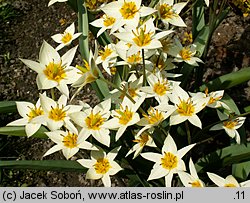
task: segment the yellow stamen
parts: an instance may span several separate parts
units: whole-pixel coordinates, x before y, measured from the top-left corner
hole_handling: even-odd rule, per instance
[[[125,125],[130,121],[132,120],[134,113],[129,110],[128,107],[127,105],[124,110],[124,112],[122,108],[118,110],[115,111],[121,116],[118,116],[119,120],[119,123],[123,125]]]
[[[72,135],[69,131],[68,133],[65,137],[64,135],[63,142],[64,146],[71,149],[77,147],[77,142],[78,136],[75,134],[73,133]]]
[[[42,107],[37,107],[39,108],[36,107],[34,108],[30,108],[30,111],[28,115],[29,119],[30,122],[33,118],[35,118],[36,117],[44,114],[44,111],[40,108]]]
[[[103,125],[103,124],[105,120],[100,114],[101,113],[93,114],[93,110],[90,115],[85,119],[85,122],[88,128],[94,130],[99,130],[101,125]]]
[[[165,80],[161,82],[160,81],[159,79],[158,82],[154,84],[153,90],[157,95],[162,96],[167,93],[165,92],[168,91],[170,89],[168,85],[168,81],[166,80]]]
[[[137,64],[141,62],[142,60],[142,58],[140,52],[136,53],[138,54],[134,54],[128,57],[127,58],[127,62],[131,64]]]
[[[176,156],[173,154],[169,152],[165,152],[164,155],[163,159],[162,157],[161,159],[161,163],[162,167],[168,170],[171,170],[177,167],[178,163],[178,159],[177,156]]]
[[[134,43],[138,46],[141,47],[146,46],[150,44],[152,40],[151,38],[153,34],[153,32],[145,33],[146,31],[146,26],[145,24],[144,28],[140,28],[140,30],[138,30],[138,28],[136,33],[133,31],[132,31],[135,37],[133,39]]]
[[[158,109],[153,109],[155,108],[151,107],[150,108],[148,111],[148,115],[143,115],[147,120],[149,124],[154,124],[163,120],[164,118],[161,112],[158,111]]]
[[[229,184],[225,184],[224,187],[236,187],[236,185],[232,183],[227,183]]]
[[[103,51],[99,51],[99,55],[101,56],[102,61],[104,61],[107,57],[111,55],[113,51],[109,48],[105,48]]]
[[[179,54],[182,58],[184,60],[190,60],[191,58],[193,53],[189,50],[191,49],[189,48],[184,47],[179,53]]]
[[[107,16],[105,13],[103,16],[103,23],[105,27],[108,27],[114,24],[116,20],[116,19],[110,16]]]
[[[103,158],[99,158],[101,159],[98,159],[94,165],[94,168],[97,174],[105,174],[110,170],[111,166],[108,159]]]
[[[65,44],[66,44],[71,41],[73,36],[71,36],[73,35],[67,32],[66,31],[63,35],[62,39],[60,40]]]
[[[53,63],[55,62],[50,62],[46,67],[44,71],[43,71],[45,75],[49,80],[53,80],[59,83],[60,81],[66,77],[66,73],[63,67],[62,68],[62,63],[60,62],[59,64]]]
[[[198,181],[195,181],[190,183],[188,183],[192,185],[192,187],[202,187],[201,183],[199,182],[201,181],[196,180]]]
[[[121,7],[120,12],[123,18],[126,19],[133,19],[136,14],[138,11],[138,9],[135,3],[133,2],[124,2],[123,6]]]
[[[237,124],[239,123],[238,119],[234,119],[236,120],[226,121],[224,121],[223,124],[226,128],[230,129],[234,129]]]
[[[60,121],[64,120],[64,119],[66,116],[66,111],[62,109],[64,108],[59,108],[59,106],[58,106],[55,108],[52,107],[49,113],[49,116],[48,117],[53,120],[56,121]]]
[[[170,19],[178,15],[174,12],[173,7],[165,3],[161,5],[160,6],[159,10],[160,16],[162,19]]]
[[[133,140],[133,142],[141,143],[140,144],[141,147],[145,146],[149,139],[149,137],[146,133],[142,133],[144,134],[140,135],[138,139]]]
[[[194,113],[195,109],[190,98],[187,101],[183,100],[180,99],[180,102],[178,106],[177,104],[178,109],[177,110],[180,115],[185,116],[192,116]]]

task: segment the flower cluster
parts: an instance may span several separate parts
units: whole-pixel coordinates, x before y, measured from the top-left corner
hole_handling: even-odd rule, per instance
[[[177,174],[184,186],[204,187],[205,183],[199,179],[192,159],[190,159],[189,166],[190,174],[186,172],[186,167],[183,157],[193,149],[195,145],[188,136],[188,143],[180,149],[177,149],[177,137],[170,132],[170,128],[183,123],[187,126],[191,124],[197,130],[202,129],[202,122],[199,113],[207,108],[215,109],[221,122],[211,127],[211,131],[224,129],[231,138],[235,138],[237,143],[241,144],[240,136],[237,130],[244,123],[245,117],[230,118],[232,112],[227,104],[222,101],[224,91],[204,92],[189,93],[181,87],[180,75],[170,71],[186,64],[197,66],[203,61],[196,56],[197,50],[196,44],[182,45],[175,32],[175,27],[185,27],[186,25],[180,14],[188,2],[176,3],[172,0],[160,0],[153,8],[142,5],[142,0],[119,0],[108,3],[104,2],[98,9],[102,12],[102,16],[89,24],[99,29],[97,37],[106,31],[114,38],[115,43],[111,43],[98,50],[98,45],[95,41],[94,55],[90,49],[90,58],[75,67],[71,65],[77,51],[77,46],[70,49],[60,57],[58,51],[70,45],[72,41],[81,35],[81,33],[75,33],[75,27],[72,23],[63,34],[52,35],[52,39],[59,44],[55,49],[45,41],[41,48],[38,62],[25,59],[21,59],[22,62],[37,73],[37,85],[39,90],[51,90],[50,96],[46,93],[40,94],[38,102],[34,105],[28,102],[17,102],[17,109],[22,118],[7,125],[12,126],[24,126],[28,137],[33,136],[42,125],[48,129],[47,136],[56,144],[43,155],[46,156],[61,150],[66,159],[71,159],[81,148],[90,152],[90,159],[80,159],[76,160],[84,167],[88,169],[86,179],[101,179],[105,186],[111,186],[111,176],[123,170],[116,160],[117,154],[121,151],[125,152],[127,158],[134,153],[133,160],[139,156],[154,163],[152,169],[148,175],[148,181],[165,177],[165,186],[172,186],[172,178]],[[98,80],[112,84],[114,88],[109,93],[99,104],[93,107],[83,101],[74,106],[70,102],[69,86],[80,87],[76,92],[80,91],[82,87]],[[217,186],[246,186],[250,183],[240,184],[231,176],[224,179],[208,172],[209,177]],[[111,78],[123,72],[122,80],[117,86],[99,74],[99,68],[103,69]],[[54,93],[55,87],[61,94],[57,101]],[[67,0],[51,0],[49,5]],[[162,22],[164,29],[159,29],[156,25]],[[89,5],[95,1],[87,1]],[[205,1],[208,6],[210,1]]]

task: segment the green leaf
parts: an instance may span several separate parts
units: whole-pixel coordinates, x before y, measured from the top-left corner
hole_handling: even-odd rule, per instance
[[[0,168],[3,169],[21,169],[40,170],[57,171],[66,172],[64,171],[73,172],[80,172],[85,173],[87,169],[85,168],[76,161],[60,160],[41,160],[43,161],[37,160],[22,160],[18,161],[1,161],[0,164]]]
[[[98,97],[101,101],[108,96],[110,91],[107,84],[104,82],[98,79],[99,80],[94,81],[96,82],[91,83],[92,88],[95,90]],[[102,78],[103,77],[100,71],[99,74],[101,74]]]
[[[204,91],[208,86],[209,91],[212,91],[224,89],[225,90],[243,83],[249,80],[250,80],[250,67],[246,68],[244,68],[236,72],[228,73],[230,74],[223,75],[205,84],[200,87],[200,91]]]
[[[18,136],[22,136],[26,137],[27,136],[25,132],[25,127],[23,126],[19,127],[21,126],[8,126],[4,127],[1,127],[0,130],[0,134],[5,135]],[[32,134],[32,137],[37,138],[47,138],[47,135],[43,132],[48,132],[48,130],[46,130],[46,128],[42,126],[33,136]]]
[[[205,15],[204,8],[204,2],[202,1],[196,1],[196,2],[193,7],[192,12],[192,32],[193,38],[197,38],[196,37],[200,31],[201,30],[202,30],[205,25],[205,20],[204,13]]]
[[[17,112],[16,103],[15,101],[0,101],[0,113],[10,113]]]
[[[79,42],[80,50],[82,58],[83,58],[87,61],[89,61],[89,39],[88,34],[89,36],[89,30],[88,15],[87,8],[86,8],[84,0],[79,0],[77,1],[78,9],[78,23],[79,29],[78,29],[82,34],[79,38]]]
[[[198,34],[194,41],[194,43],[196,46],[196,51],[197,51],[196,55],[197,57],[201,57],[206,47],[207,42],[208,44],[209,32],[209,26],[204,26],[203,28]],[[199,68],[198,66],[197,68]]]
[[[240,113],[240,112],[237,106],[232,98],[226,93],[224,93],[224,95],[222,99],[220,100],[223,102],[228,105],[228,106],[232,112],[235,112],[238,116]]]
[[[246,161],[248,162],[245,162],[237,164],[233,164],[232,169],[232,175],[238,179],[242,180],[242,181],[246,180],[250,172],[250,161]]]
[[[250,106],[248,106],[244,108],[245,113],[246,112],[250,112]]]
[[[232,164],[235,164],[247,161],[250,161],[250,143],[245,144],[247,145],[240,145],[236,144],[228,147],[223,148],[209,154],[202,158],[197,161],[196,166],[197,172],[202,170],[206,172],[208,171],[212,171],[217,170],[224,167],[229,166]]]

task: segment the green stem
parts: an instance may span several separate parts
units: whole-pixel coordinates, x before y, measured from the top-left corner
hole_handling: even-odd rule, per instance
[[[51,91],[51,97],[55,102],[55,95],[54,88],[52,88]]]
[[[189,127],[188,121],[185,121],[185,125],[187,133],[188,146],[189,145],[192,143],[191,135]]]
[[[142,53],[143,67],[143,85],[146,86],[146,71],[145,62],[144,49],[142,49]]]

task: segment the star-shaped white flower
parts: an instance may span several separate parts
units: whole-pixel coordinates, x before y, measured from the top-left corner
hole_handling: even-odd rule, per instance
[[[250,180],[242,182],[243,183],[239,183],[234,177],[235,176],[229,175],[225,178],[223,178],[218,175],[213,173],[207,172],[208,177],[218,186],[221,187],[250,187]]]
[[[112,75],[110,71],[110,66],[116,62],[116,59],[118,55],[117,56],[116,50],[114,44],[113,45],[112,43],[107,45],[103,48],[104,49],[99,51],[99,55],[96,60],[96,64],[98,65],[98,64],[102,63],[102,65],[105,71],[110,75]]]
[[[16,102],[18,113],[23,117],[6,125],[9,126],[25,126],[25,131],[28,138],[38,131],[41,126],[41,124],[46,125],[46,122],[44,121],[35,121],[34,118],[36,118],[36,117],[44,114],[44,112],[40,104],[40,98],[35,105],[29,102]]]
[[[23,63],[33,70],[38,73],[37,77],[37,81],[38,89],[50,89],[56,87],[61,93],[65,95],[69,98],[69,90],[66,84],[71,84],[77,80],[81,76],[77,72],[76,68],[70,66],[71,63],[76,53],[77,47],[72,48],[68,51],[61,57],[55,49],[50,45],[44,41],[39,54],[39,63],[34,61],[25,59],[20,59]]]
[[[131,44],[131,46],[128,51],[128,56],[130,56],[134,54],[136,54],[143,49],[144,50],[149,50],[156,49],[162,47],[162,43],[158,40],[164,37],[173,32],[172,30],[163,31],[158,33],[156,33],[156,29],[154,25],[153,20],[151,17],[149,20],[148,20],[140,26],[132,29],[129,27],[125,27],[126,31],[124,32],[114,33],[114,35],[118,38],[123,41]]]
[[[217,110],[217,113],[220,119],[220,120],[224,120],[229,119],[226,121],[222,122],[218,124],[209,129],[213,131],[216,130],[220,130],[224,129],[227,134],[232,138],[235,138],[238,145],[239,143],[240,145],[240,136],[237,130],[238,129],[244,124],[246,118],[244,117],[239,117],[235,119],[230,119],[228,115],[224,114]]]
[[[112,100],[112,102],[117,104],[122,102],[125,97],[126,97],[125,92],[131,97],[134,101],[136,101],[141,98],[139,97],[145,96],[145,93],[140,90],[140,89],[142,86],[143,81],[143,77],[140,77],[138,80],[135,74],[131,74],[131,75],[126,83],[126,81],[122,81],[120,85],[120,89],[121,88],[124,92],[118,91],[120,90],[115,89],[111,91],[110,92],[110,96],[109,96]]]
[[[193,162],[191,158],[190,159],[189,166],[190,174],[186,172],[181,172],[178,174],[180,178],[181,181],[185,187],[205,187],[205,185],[202,180],[199,179],[198,175]]]
[[[129,125],[130,126],[136,124],[140,119],[140,117],[138,113],[136,112],[142,103],[145,99],[145,96],[146,95],[142,96],[134,103],[131,101],[126,97],[124,99],[120,106],[120,108],[112,111],[112,114],[113,118],[106,122],[104,126],[110,129],[112,129],[117,130],[116,137],[116,141],[121,137]]]
[[[177,147],[173,139],[170,135],[168,135],[165,140],[162,149],[162,154],[154,153],[150,152],[144,153],[141,154],[142,157],[151,161],[155,163],[148,178],[148,180],[159,179],[157,178],[165,177],[165,183],[166,187],[171,187],[171,183],[172,181],[173,175],[177,173],[178,174],[181,172],[186,171],[186,167],[184,162],[182,158],[187,152],[193,148],[195,144],[192,144],[185,147],[177,151]]]
[[[104,32],[109,29],[111,29],[116,21],[116,18],[115,18],[111,16],[106,15],[108,14],[104,14],[101,18],[97,19],[89,24],[93,25],[92,26],[100,28],[98,32],[97,33],[97,37],[98,37]]]
[[[68,159],[75,155],[79,150],[79,149],[94,150],[98,150],[98,148],[97,148],[90,143],[86,141],[83,137],[78,135],[78,133],[74,133],[69,131],[65,131],[57,130],[59,131],[48,132],[44,133],[57,145],[55,145],[46,152],[43,156],[46,156],[58,151],[62,150],[63,154],[64,155],[66,159]]]
[[[214,108],[218,108],[222,107],[228,110],[230,110],[230,109],[224,102],[220,101],[222,98],[224,94],[224,90],[215,91],[208,93],[208,88],[207,90],[206,88],[205,93],[201,92],[194,93],[190,93],[191,96],[195,98],[207,98],[205,97],[209,98],[207,105],[207,107]]]
[[[75,26],[73,22],[69,27],[67,27],[63,34],[56,34],[52,36],[51,37],[54,41],[60,44],[56,48],[57,51],[61,49],[65,46],[66,46],[70,45],[73,40],[77,38],[82,34],[80,33],[75,33]]]
[[[137,133],[135,136],[135,140],[134,138],[133,142],[138,143],[134,145],[129,151],[126,155],[126,157],[132,153],[134,152],[134,154],[133,159],[134,159],[138,156],[139,156],[145,146],[152,147],[157,147],[152,138],[150,134],[149,133],[150,132],[144,133],[143,133],[139,135]]]
[[[140,88],[143,92],[147,93],[147,97],[154,97],[158,102],[159,103],[163,103],[161,102],[167,103],[169,99],[169,95],[172,93],[174,86],[178,86],[180,83],[181,82],[172,81],[163,76],[160,71],[155,72],[157,73],[152,73],[147,71],[147,80],[150,86],[145,86]]]
[[[108,128],[104,126],[110,116],[111,100],[112,99],[107,99],[102,102],[94,107],[95,108],[91,108],[88,104],[84,103],[83,104],[83,111],[77,112],[70,115],[71,119],[78,125],[82,128],[79,134],[85,139],[86,139],[91,135],[99,142],[109,147],[110,143],[109,129]]]
[[[101,149],[98,150],[100,151],[91,151],[91,159],[81,159],[77,160],[82,166],[89,169],[86,174],[86,178],[88,179],[92,179],[96,180],[97,179],[101,179],[105,187],[111,187],[111,183],[110,176],[114,175],[123,169],[114,161],[114,160],[117,155],[117,154],[121,147],[117,147],[111,151],[107,154]]]
[[[126,25],[132,27],[137,27],[140,17],[143,17],[151,14],[155,12],[156,12],[156,10],[152,8],[143,6],[141,6],[141,1],[143,0],[120,0],[109,3],[100,9],[103,10],[105,14],[116,19],[112,27],[111,32],[112,33],[119,29],[120,28],[124,25]]]
[[[168,118],[171,113],[169,112],[167,113],[163,111],[161,111],[152,107],[150,107],[147,112],[147,114],[143,114],[144,117],[136,124],[140,126],[144,126],[143,128],[138,131],[137,136],[140,136],[145,130],[155,127],[153,126],[157,126],[167,118]]]
[[[175,40],[175,45],[169,49],[171,50],[167,51],[169,52],[167,53],[176,58],[173,60],[176,62],[183,62],[183,61],[193,66],[199,66],[197,62],[202,63],[203,63],[203,61],[197,57],[195,57],[196,51],[196,45],[193,44],[185,47],[183,47],[180,41],[176,39]]]
[[[70,131],[76,134],[78,133],[77,129],[76,128],[70,120],[70,119],[69,115],[74,112],[79,112],[82,108],[82,106],[76,105],[67,105],[67,98],[65,95],[61,95],[57,102],[46,96],[42,94],[40,94],[40,98],[42,109],[43,107],[44,114],[36,117],[35,116],[34,121],[41,122],[46,122],[48,128],[52,131],[58,130],[63,126],[64,126]]]
[[[179,15],[179,14],[183,8],[187,5],[187,2],[178,3],[174,4],[174,0],[160,0],[158,4],[157,3],[156,8],[158,11],[159,18],[161,19],[163,23],[167,24],[169,23],[176,26],[182,27],[186,27],[186,25],[182,19]]]
[[[172,113],[170,117],[170,125],[176,125],[183,122],[187,120],[197,127],[202,128],[202,124],[199,118],[196,114],[202,110],[206,105],[208,100],[208,98],[194,98],[189,96],[188,93],[179,86],[174,86],[172,93],[169,97],[171,102],[174,103],[174,107],[173,105],[169,105],[166,103],[162,103],[158,106],[156,108],[163,111],[172,111]]]

